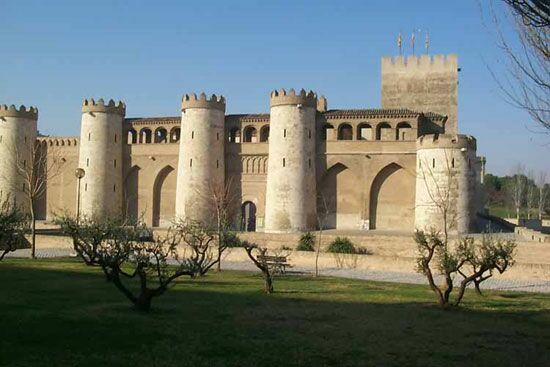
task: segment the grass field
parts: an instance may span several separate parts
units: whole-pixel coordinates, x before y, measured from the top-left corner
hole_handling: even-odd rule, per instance
[[[433,296],[427,287],[421,286],[299,276],[279,277],[275,283],[276,293],[268,296],[261,293],[262,281],[259,275],[242,272],[212,273],[201,279],[182,279],[161,298],[155,299],[151,313],[144,314],[133,311],[130,305],[112,285],[106,282],[98,269],[85,267],[72,260],[8,260],[0,263],[0,366],[328,366],[550,366],[550,295],[490,292],[483,298],[468,292],[463,308],[443,312],[433,304]]]

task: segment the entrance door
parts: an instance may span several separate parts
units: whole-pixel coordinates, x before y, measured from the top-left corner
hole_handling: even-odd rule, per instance
[[[248,201],[243,203],[241,208],[241,212],[243,224],[243,230],[248,232],[252,232],[256,230],[256,207],[254,203]]]

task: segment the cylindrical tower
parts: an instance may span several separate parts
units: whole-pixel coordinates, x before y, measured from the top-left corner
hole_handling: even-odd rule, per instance
[[[33,169],[33,163],[32,154],[34,150],[33,148],[36,142],[38,110],[34,107],[29,107],[28,111],[23,105],[18,109],[14,106],[0,105],[0,204],[9,198],[11,202],[16,204],[20,209],[26,212],[29,208],[28,191],[28,183],[25,179],[25,172]]]
[[[317,97],[311,90],[308,94],[302,89],[298,96],[292,88],[288,92],[281,90],[272,92],[270,102],[270,130],[265,220],[265,232],[291,232],[309,230],[316,227],[316,200],[315,129]]]
[[[184,96],[182,100],[182,110],[180,144],[176,196],[176,218],[196,220],[208,225],[216,224],[215,204],[212,192],[224,189],[225,181],[224,138],[225,100],[223,96],[212,95],[210,99],[203,93],[198,97],[194,94]]]
[[[123,124],[126,108],[125,104],[120,100],[117,104],[112,100],[105,104],[103,98],[96,101],[91,99],[83,101],[82,110],[79,158],[79,167],[85,172],[80,184],[80,205],[80,215],[90,217],[118,217],[122,216],[123,180],[122,173],[123,145],[125,141],[123,134]]]
[[[445,217],[447,222],[447,228],[450,233],[466,234],[472,232],[475,226],[476,206],[475,200],[476,196],[476,139],[466,135],[432,134],[420,137],[417,141],[417,170],[415,216],[415,227],[420,230],[427,230],[433,227],[443,232]]]

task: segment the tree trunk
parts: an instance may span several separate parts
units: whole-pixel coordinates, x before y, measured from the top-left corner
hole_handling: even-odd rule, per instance
[[[268,273],[264,273],[265,285],[265,293],[270,294],[272,294],[274,291],[272,279],[270,274]]]
[[[34,259],[36,258],[36,221],[34,208],[32,204],[32,199],[31,201],[30,209],[31,219],[31,258]]]
[[[322,227],[320,227],[319,233],[318,244],[316,249],[315,266],[315,277],[318,277],[319,275],[319,270],[318,265],[320,252],[322,240]]]
[[[480,289],[480,283],[482,282],[476,279],[474,279],[475,290],[478,295],[481,296],[482,296],[482,293]]]
[[[151,308],[151,304],[153,296],[151,292],[147,291],[145,291],[140,294],[136,299],[134,303],[136,310],[143,312],[149,312]]]

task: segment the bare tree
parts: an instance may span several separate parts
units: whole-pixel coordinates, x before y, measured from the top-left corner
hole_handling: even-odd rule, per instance
[[[516,217],[519,225],[520,216],[520,212],[524,202],[525,198],[526,182],[525,171],[525,167],[521,164],[517,164],[513,170],[512,186],[511,187],[512,192],[511,192],[514,205],[516,212]]]
[[[494,78],[507,99],[511,104],[528,112],[531,118],[545,130],[550,130],[550,6],[547,0],[500,0],[505,4],[507,12],[503,15],[491,5],[491,16],[496,29],[498,46],[507,57],[507,76],[498,76],[491,70]],[[517,39],[510,39],[507,32],[503,31],[502,27],[509,27],[514,28]]]
[[[546,201],[548,193],[548,189],[546,179],[546,172],[542,170],[539,174],[537,181],[537,185],[539,190],[538,199],[538,218],[542,221],[543,217]]]
[[[327,218],[329,213],[327,204],[326,199],[322,193],[318,196],[318,205],[320,202],[321,206],[317,205],[317,219],[319,230],[317,241],[317,245],[315,249],[315,277],[319,277],[319,268],[318,264],[322,245],[322,237],[324,226],[325,228]]]
[[[531,219],[531,213],[535,206],[537,192],[537,188],[535,184],[535,174],[533,170],[529,169],[527,173],[526,184],[526,203],[527,215],[527,219]]]
[[[459,216],[456,206],[457,206],[456,195],[458,183],[457,180],[457,172],[453,166],[451,154],[448,150],[444,150],[443,170],[437,173],[430,163],[425,159],[420,161],[419,175],[424,185],[428,198],[428,205],[433,205],[439,214],[441,221],[441,230],[443,231],[445,247],[447,245],[450,230],[456,228]]]
[[[221,271],[221,262],[223,253],[227,247],[231,247],[234,237],[230,232],[232,225],[232,220],[235,216],[236,204],[238,201],[238,196],[233,187],[233,181],[230,177],[225,183],[216,185],[210,185],[210,198],[216,214],[216,220],[218,244],[217,261],[217,272]]]
[[[47,147],[41,145],[39,141],[30,141],[27,145],[12,147],[15,153],[10,163],[15,169],[18,180],[14,184],[13,191],[22,194],[27,203],[31,225],[31,256],[34,260],[36,256],[36,207],[38,199],[45,193],[48,181],[53,179],[59,175],[64,162],[59,153],[58,148],[53,146]]]

